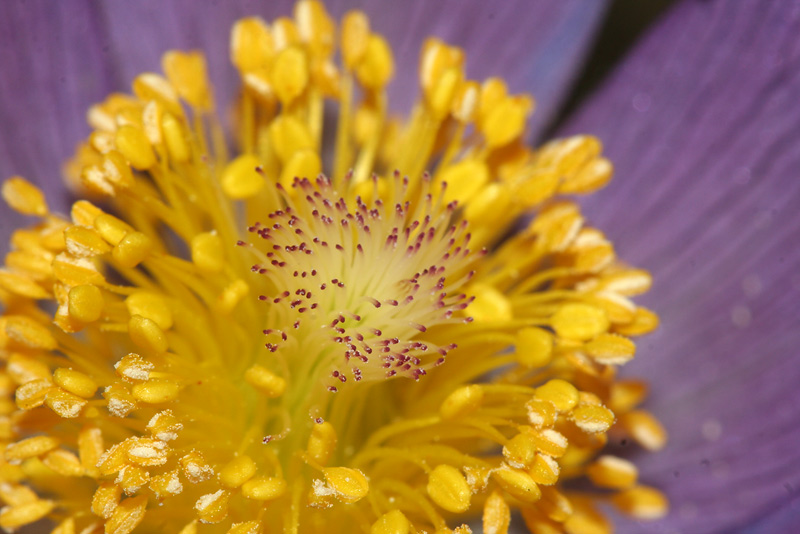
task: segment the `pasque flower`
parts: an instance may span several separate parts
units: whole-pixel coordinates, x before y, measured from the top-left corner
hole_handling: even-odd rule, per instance
[[[594,137],[572,137],[532,152],[519,142],[531,99],[508,94],[498,79],[479,85],[465,82],[460,51],[430,40],[421,54],[421,97],[404,130],[395,127],[384,88],[393,71],[407,89],[413,70],[356,14],[343,18],[342,68],[332,67],[329,21],[314,4],[302,3],[295,24],[283,19],[267,30],[254,18],[237,23],[230,46],[246,90],[232,119],[238,147],[230,157],[213,115],[213,96],[201,56],[174,52],[163,58],[164,78],[145,74],[134,81],[134,97],[112,96],[89,113],[94,132],[66,171],[87,190],[113,199],[75,203],[68,218],[52,215],[34,188],[18,178],[5,183],[4,196],[18,210],[44,217],[41,227],[15,233],[4,276],[6,387],[6,442],[3,526],[12,527],[49,514],[64,531],[105,523],[105,531],[257,531],[261,529],[419,531],[459,526],[462,513],[483,513],[486,531],[506,529],[508,507],[524,510],[512,527],[586,532],[609,527],[593,505],[606,498],[636,517],[660,515],[666,504],[656,491],[636,486],[630,453],[601,449],[612,420],[652,449],[663,442],[658,425],[642,411],[628,411],[640,395],[641,383],[617,379],[613,367],[632,356],[632,345],[616,334],[639,334],[653,327],[654,316],[624,298],[649,286],[647,273],[622,267],[605,237],[585,224],[576,207],[552,195],[587,192],[604,184],[610,169]],[[729,404],[734,393],[746,415],[780,392],[793,368],[779,368],[796,337],[780,310],[791,302],[790,265],[765,273],[760,248],[784,246],[791,265],[791,225],[774,226],[780,210],[797,204],[797,187],[777,184],[778,198],[762,178],[792,165],[779,140],[790,113],[731,154],[717,128],[729,111],[718,73],[750,67],[740,93],[744,130],[777,109],[744,106],[758,93],[780,101],[793,51],[780,40],[793,34],[785,13],[764,11],[752,63],[724,54],[695,59],[718,68],[702,83],[674,83],[689,53],[659,46],[657,36],[676,28],[704,35],[711,19],[715,46],[735,41],[754,22],[747,8],[724,14],[716,6],[680,7],[642,48],[647,58],[633,61],[568,129],[625,123],[629,129],[609,132],[611,147],[648,126],[665,133],[631,155],[618,152],[628,184],[640,171],[666,199],[648,204],[642,191],[625,199],[612,192],[588,207],[622,237],[626,250],[665,275],[667,287],[649,301],[668,319],[638,360],[651,360],[655,406],[678,441],[672,450],[634,460],[646,468],[639,478],[666,488],[677,511],[651,528],[620,520],[619,529],[665,529],[687,523],[698,533],[729,527],[793,496],[797,481],[791,467],[769,477],[769,468],[792,464],[779,445],[793,434],[770,431],[787,418],[779,407],[740,429],[728,411],[707,408]],[[656,216],[660,206],[682,206],[695,186],[682,175],[694,166],[736,216],[698,227],[696,205],[678,216]],[[720,102],[700,106],[710,117],[677,171],[658,162],[688,138],[678,119],[699,87],[720,95]],[[764,393],[735,369],[750,356],[777,369],[773,387]],[[731,227],[739,230],[741,270],[709,254]],[[763,472],[774,484],[747,478],[752,494],[724,489],[726,473]],[[599,486],[618,488],[607,494],[579,492],[560,481],[585,474]],[[532,208],[537,216],[511,238],[503,235],[518,215]],[[692,393],[691,383],[719,382],[713,402]],[[721,344],[747,354],[728,354],[729,376],[715,370]],[[699,151],[715,153],[725,174],[695,156]],[[770,211],[751,214],[741,197],[758,199]],[[636,85],[661,74],[674,84]],[[572,28],[591,25],[591,13],[579,18]],[[59,302],[39,312],[34,300]],[[781,515],[768,532],[793,521]],[[682,259],[681,246],[703,259]],[[713,207],[714,194],[695,201]],[[751,183],[754,195],[737,193]],[[720,509],[725,499],[742,502]],[[323,167],[331,179],[315,177]]]

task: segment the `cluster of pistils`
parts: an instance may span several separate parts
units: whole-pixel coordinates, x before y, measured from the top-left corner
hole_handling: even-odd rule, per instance
[[[270,214],[268,224],[256,223],[248,229],[264,241],[254,243],[254,252],[264,260],[250,269],[265,277],[275,293],[258,297],[269,309],[266,349],[283,355],[292,371],[318,367],[327,373],[328,390],[337,391],[346,382],[372,381],[401,375],[419,380],[432,367],[443,363],[448,352],[456,346],[452,343],[439,345],[424,336],[429,328],[472,320],[461,313],[472,300],[460,291],[473,273],[467,269],[478,255],[471,252],[465,223],[454,221],[455,202],[446,205],[424,190],[420,202],[412,203],[409,199],[408,180],[395,176],[395,197],[367,204],[356,196],[351,210],[345,198],[338,195],[327,178],[319,177],[314,184],[305,178],[294,181],[292,195],[277,186],[287,206]]]

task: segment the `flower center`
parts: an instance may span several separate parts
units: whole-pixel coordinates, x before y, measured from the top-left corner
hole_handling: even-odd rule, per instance
[[[349,12],[341,22],[341,67],[334,62],[334,24],[319,1],[298,1],[294,19],[242,19],[232,29],[231,56],[244,84],[235,112],[238,154],[230,159],[200,53],[167,52],[163,59],[164,77],[149,72],[134,79],[132,96],[114,94],[88,112],[93,131],[68,168],[74,186],[105,199],[104,209],[84,199],[73,204],[69,218],[50,213],[41,191],[19,177],[3,183],[2,195],[15,210],[42,218],[36,227],[16,231],[0,279],[0,366],[0,439],[6,450],[0,461],[0,527],[11,530],[49,516],[60,523],[55,532],[157,532],[253,534],[265,532],[453,532],[447,526],[483,509],[485,531],[504,532],[516,507],[531,531],[606,533],[610,528],[589,497],[560,485],[560,475],[589,477],[623,511],[640,518],[655,517],[667,509],[662,494],[641,484],[630,461],[598,453],[617,430],[652,450],[664,445],[665,435],[655,418],[635,406],[644,398],[644,384],[616,379],[616,367],[634,357],[631,339],[655,328],[658,318],[629,298],[649,288],[650,275],[618,262],[611,244],[600,231],[587,226],[576,205],[553,197],[590,192],[608,182],[612,169],[595,138],[583,136],[560,140],[533,151],[522,143],[532,98],[509,94],[503,80],[467,81],[462,51],[431,38],[424,45],[419,69],[421,96],[405,123],[388,115],[387,85],[393,74],[392,51],[361,12]],[[517,220],[534,210],[528,227],[508,237]],[[334,127],[328,126],[330,103],[338,108]]]
[[[439,345],[425,333],[436,326],[469,319],[453,316],[469,304],[466,295],[457,292],[470,276],[466,271],[471,261],[466,223],[451,225],[455,202],[443,206],[441,196],[436,202],[428,191],[419,192],[424,201],[410,203],[408,180],[394,179],[395,194],[383,200],[378,198],[369,206],[357,195],[352,211],[327,178],[318,178],[315,183],[303,178],[294,182],[292,196],[278,186],[287,207],[269,214],[269,224],[256,223],[248,229],[262,239],[254,247],[262,261],[252,267],[274,291],[258,297],[267,307],[266,348],[281,358],[293,377],[298,377],[296,390],[308,392],[316,380],[327,379],[327,389],[334,393],[348,382],[368,382],[402,375],[417,380],[432,366],[441,364],[454,344]]]

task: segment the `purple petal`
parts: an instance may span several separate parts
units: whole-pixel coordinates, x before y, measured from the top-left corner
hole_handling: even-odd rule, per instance
[[[617,166],[617,178],[610,188],[586,202],[591,219],[614,240],[622,257],[653,271],[656,286],[644,301],[660,312],[664,324],[656,334],[644,340],[638,361],[628,370],[653,379],[652,410],[662,418],[672,435],[667,450],[639,458],[644,480],[666,489],[673,503],[673,513],[660,525],[645,527],[650,531],[708,533],[736,529],[797,500],[800,477],[798,406],[800,402],[800,317],[798,313],[800,245],[800,107],[796,104],[800,88],[800,15],[797,2],[717,2],[683,2],[662,21],[609,81],[570,123],[563,133],[590,132],[604,140],[609,157]],[[640,532],[643,527],[620,522],[621,532]]]
[[[790,533],[795,531],[800,523],[800,499],[794,498],[790,505],[781,507],[776,510],[771,510],[763,517],[751,523],[741,531],[741,534],[753,534]],[[788,486],[786,490],[796,495],[799,489]]]
[[[77,143],[90,132],[84,118],[89,105],[102,98],[115,81],[114,65],[107,52],[108,40],[102,18],[92,9],[90,0],[78,0],[70,3],[21,2],[13,1],[0,3],[0,63],[3,67],[0,78],[0,180],[19,173],[35,183],[52,185],[59,183],[61,165],[73,152]],[[4,211],[2,227],[4,236],[11,221]],[[51,202],[61,200],[56,198],[63,190],[60,186],[51,193]]]

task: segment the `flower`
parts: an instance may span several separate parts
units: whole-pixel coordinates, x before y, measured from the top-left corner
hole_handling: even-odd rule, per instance
[[[597,139],[580,135],[530,150],[520,142],[533,99],[509,93],[502,79],[466,80],[463,52],[434,38],[424,42],[419,69],[422,96],[405,124],[388,116],[386,87],[395,72],[392,50],[359,10],[345,13],[340,26],[341,68],[334,63],[335,26],[321,2],[297,2],[292,19],[241,18],[231,30],[230,53],[244,86],[236,111],[236,137],[241,148],[228,157],[202,53],[171,51],[162,56],[163,76],[148,72],[135,77],[132,95],[113,94],[87,112],[93,131],[67,166],[67,178],[89,198],[73,203],[68,219],[51,212],[41,191],[20,176],[4,181],[1,195],[16,212],[41,218],[39,225],[12,233],[12,250],[0,275],[5,312],[0,321],[7,403],[2,528],[13,529],[48,517],[58,521],[57,533],[103,525],[106,533],[127,534],[135,529],[192,532],[206,529],[229,532],[350,530],[446,532],[482,510],[485,531],[507,531],[512,507],[520,510],[529,528],[574,531],[610,528],[591,495],[572,492],[559,481],[586,475],[620,510],[643,519],[661,517],[668,506],[658,490],[638,483],[635,465],[614,455],[599,455],[614,423],[649,450],[663,447],[665,432],[648,412],[635,409],[644,396],[644,384],[617,380],[615,368],[634,357],[633,338],[655,329],[658,317],[628,299],[650,288],[650,275],[619,262],[606,236],[586,224],[576,205],[554,196],[589,193],[607,184],[612,171]],[[538,212],[526,228],[507,238],[511,225],[532,208]],[[329,104],[338,107],[335,121],[325,116]],[[321,173],[327,158],[330,177]]]
[[[749,139],[748,150],[730,149],[728,131],[723,131],[724,121],[710,121],[707,127],[698,131],[694,127],[693,116],[679,111],[696,109],[688,105],[696,94],[713,94],[718,97],[707,107],[711,110],[730,110],[731,95],[735,94],[747,102],[767,101],[761,95],[770,94],[770,101],[780,102],[780,95],[791,95],[794,82],[787,69],[791,64],[792,18],[786,5],[763,10],[755,4],[739,6],[722,14],[718,3],[686,3],[657,28],[620,74],[586,109],[595,111],[592,115],[582,114],[589,128],[577,131],[610,131],[604,137],[621,171],[615,191],[601,203],[588,207],[616,230],[611,235],[623,237],[622,245],[626,256],[656,269],[656,291],[670,288],[654,302],[661,310],[666,303],[666,321],[649,350],[662,352],[663,357],[636,360],[658,366],[647,374],[662,376],[666,368],[675,379],[654,381],[656,407],[661,414],[668,414],[673,446],[661,454],[637,460],[645,466],[644,476],[667,488],[678,510],[664,523],[653,527],[668,531],[671,525],[707,532],[748,521],[785,499],[790,499],[797,480],[789,462],[780,476],[752,477],[772,466],[780,466],[786,456],[782,442],[792,444],[792,432],[775,433],[782,420],[780,402],[777,409],[760,410],[757,402],[746,413],[758,414],[758,424],[752,424],[753,417],[740,417],[737,403],[731,402],[733,392],[745,390],[755,399],[781,398],[784,383],[789,388],[792,369],[786,347],[797,346],[785,314],[775,315],[791,298],[791,280],[786,268],[778,268],[778,258],[787,267],[792,265],[791,246],[784,247],[788,255],[781,253],[782,240],[790,244],[792,224],[780,224],[787,210],[770,213],[773,224],[766,227],[766,217],[761,217],[757,226],[750,225],[750,217],[737,215],[708,235],[703,232],[684,233],[684,241],[691,243],[700,238],[702,246],[694,248],[698,262],[710,268],[699,271],[688,261],[673,262],[670,257],[679,246],[653,247],[665,239],[651,237],[675,235],[671,229],[678,222],[688,227],[698,221],[707,221],[702,212],[684,200],[691,198],[710,203],[714,195],[692,193],[708,183],[704,190],[724,191],[718,214],[736,213],[744,214],[758,206],[789,205],[797,199],[796,190],[780,185],[788,183],[780,174],[785,165],[792,165],[785,149],[792,143],[771,144],[780,137],[768,135],[744,135],[740,139]],[[646,161],[643,175],[669,175],[677,193],[671,196],[683,207],[679,216],[653,217],[643,211],[636,219],[635,232],[631,231],[629,216],[640,205],[645,206],[654,189],[647,186],[636,189],[636,197],[625,210],[617,210],[616,193],[632,174],[631,161]],[[771,107],[767,113],[750,113],[754,107],[740,106],[747,115],[744,132],[760,132],[766,126],[791,124],[791,107]],[[29,85],[25,88],[43,87],[45,98],[29,97],[37,106],[19,106],[29,95],[16,93],[10,85],[1,94],[15,96],[14,107],[25,111],[26,125],[55,98],[62,98],[75,92],[48,93],[50,85]],[[757,373],[736,373],[737,365],[749,359],[770,362],[778,373],[769,392],[752,388]],[[672,142],[690,140],[676,153],[696,155],[690,181],[683,169],[669,170],[686,160],[663,148],[648,128],[656,124],[659,131],[676,132]],[[36,71],[21,70],[15,77],[23,80],[30,72],[38,77],[59,79],[59,71],[70,64],[68,54],[66,60],[53,63],[25,63],[37,67]],[[667,61],[668,68],[661,69],[659,60],[678,30],[691,53],[678,52]],[[165,20],[170,32],[165,39],[184,38],[180,29],[197,28],[196,23],[170,24],[169,16],[148,19],[148,28]],[[738,252],[744,260],[738,273],[726,262],[734,236],[745,239]],[[737,304],[738,327],[721,320],[703,329],[709,315],[727,317],[733,304]],[[16,148],[5,159],[24,157],[32,143],[5,143]],[[163,51],[157,38],[138,41],[135,51],[146,55],[149,45]],[[715,372],[714,363],[721,353],[726,352],[724,360],[733,372],[721,376]],[[736,78],[735,93],[719,93],[716,83]],[[705,74],[685,77],[693,83],[675,85],[676,71]],[[767,531],[776,531],[769,525],[788,525],[792,515],[784,516],[770,523],[765,521]],[[676,354],[686,354],[689,364],[669,367]],[[53,150],[35,153],[38,163],[57,151],[58,143],[51,143]],[[598,210],[614,204],[618,218],[608,221],[609,214]],[[99,45],[87,47],[82,57],[101,54]],[[740,186],[748,181],[764,184],[750,196],[750,187]],[[68,27],[76,20],[86,21],[92,28],[99,18],[72,19],[67,17]],[[640,257],[647,250],[664,250],[666,255]],[[737,498],[736,491],[752,491],[754,483],[761,491]],[[553,60],[559,55],[550,52],[548,62],[560,67],[566,62]],[[714,166],[703,166],[712,154],[719,156]],[[717,292],[697,291],[705,282],[705,287],[721,287]],[[89,68],[110,64],[101,60],[86,63]],[[759,439],[737,441],[738,436],[755,434]],[[114,78],[114,71],[101,71],[101,78]],[[748,313],[752,329],[741,328]],[[420,17],[416,26],[422,26],[433,18]],[[704,143],[713,140],[715,151],[706,150]],[[704,377],[715,382],[712,390],[705,386]],[[727,467],[734,477],[724,479],[723,467]],[[103,31],[83,32],[103,39]],[[59,119],[63,130],[65,114],[51,114]],[[632,149],[628,143],[635,139],[644,141]],[[530,71],[521,67],[513,71],[521,76]],[[745,476],[748,483],[725,484],[726,480],[739,482]],[[772,238],[766,240],[761,237],[768,227]],[[710,58],[701,53],[707,50],[717,50]],[[740,298],[739,283],[748,288]],[[758,154],[770,153],[770,158],[759,160]],[[745,46],[748,53],[730,53]],[[738,74],[741,68],[748,68],[747,77]],[[681,396],[670,395],[669,389],[679,384],[674,390]],[[625,532],[629,523],[621,522],[618,526]],[[775,203],[776,191],[780,191],[781,203]],[[50,32],[46,37],[58,38],[59,32]],[[716,33],[716,37],[705,42],[702,38]],[[773,179],[754,182],[761,175]],[[763,243],[765,247],[755,247],[753,239]],[[690,129],[696,136],[680,135]],[[648,111],[647,120],[642,120],[643,109]],[[745,298],[746,309],[736,300]],[[152,58],[143,64],[149,66],[156,62]],[[663,351],[659,347],[676,347],[680,348]],[[485,57],[509,57],[503,53]],[[775,340],[764,346],[760,340]],[[548,34],[531,31],[530,36]],[[700,303],[692,306],[684,305],[688,301]],[[747,33],[756,25],[760,31]],[[478,55],[470,53],[472,64]],[[768,39],[752,38],[764,34]],[[93,83],[84,77],[82,84]],[[643,153],[641,147],[654,149]],[[139,29],[134,18],[132,28]],[[726,346],[741,349],[732,352]],[[774,258],[776,269],[769,266]],[[2,35],[16,35],[12,30]],[[16,132],[15,139],[25,139]],[[707,476],[713,467],[714,477]],[[695,176],[708,178],[694,181]],[[7,65],[19,64],[13,59]]]

